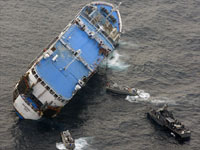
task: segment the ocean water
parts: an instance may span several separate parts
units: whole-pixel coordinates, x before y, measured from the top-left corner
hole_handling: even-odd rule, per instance
[[[91,1],[85,0],[79,1],[73,0],[0,0],[0,150],[57,150],[61,145],[55,145],[60,142],[60,132],[64,130],[69,129],[76,140],[79,150],[159,150],[163,149],[168,150],[200,150],[200,8],[200,0],[123,0],[120,9],[123,25],[123,34],[117,51],[112,58],[107,61],[108,67],[107,71],[101,71],[90,80],[85,88],[81,90],[56,118],[52,119],[44,119],[40,121],[35,121],[27,120],[19,121],[14,111],[12,104],[12,92],[14,86],[21,76],[27,69],[28,65],[51,40],[60,33],[63,28],[71,21],[78,12],[82,6]],[[167,103],[169,108],[173,112],[175,117],[182,122],[192,131],[191,140],[183,143],[181,143],[168,133],[158,126],[149,121],[146,116],[149,107],[159,107]],[[151,97],[144,99],[134,99],[110,95],[105,92],[105,83],[110,80],[115,81],[119,84],[126,85],[142,90]],[[120,0],[110,0],[111,3],[118,4]]]

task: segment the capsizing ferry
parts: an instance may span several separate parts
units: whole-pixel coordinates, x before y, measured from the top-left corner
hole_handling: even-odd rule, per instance
[[[20,119],[25,119],[38,120],[44,116],[51,117],[55,117],[60,111],[87,82],[96,72],[99,65],[117,46],[122,30],[122,23],[119,11],[119,5],[115,6],[106,2],[93,2],[84,6],[76,16],[63,30],[58,36],[53,39],[47,47],[42,50],[38,57],[36,57],[30,65],[27,72],[22,76],[14,88],[13,97],[13,104],[17,114]]]

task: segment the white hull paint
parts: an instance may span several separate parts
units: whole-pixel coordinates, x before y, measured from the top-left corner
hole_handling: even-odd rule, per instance
[[[28,119],[37,120],[41,118],[42,117],[38,114],[40,113],[35,112],[31,107],[31,106],[26,103],[25,102],[21,95],[19,95],[15,101],[14,104],[14,106],[17,112],[22,116],[23,116],[24,119]]]

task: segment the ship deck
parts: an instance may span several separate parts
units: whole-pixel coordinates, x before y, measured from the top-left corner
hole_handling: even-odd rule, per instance
[[[72,53],[65,45],[66,44],[70,47],[75,51],[79,50],[80,48],[81,52],[80,57],[84,60],[85,60],[92,70],[94,70],[99,63],[100,61],[98,60],[102,60],[104,56],[103,55],[99,55],[99,50],[98,43],[93,39],[92,39],[83,31],[76,25],[72,25],[67,31],[55,45],[56,50],[50,57],[45,59],[43,57],[37,66],[36,65],[36,70],[39,75],[57,94],[62,96],[66,99],[70,99],[71,97],[78,80],[82,79],[84,76],[88,77],[90,71],[82,62],[77,59],[75,59],[74,55]],[[56,61],[51,60],[57,55],[58,55]],[[69,64],[71,64],[66,68],[68,69],[63,69]],[[103,37],[102,40],[104,40]]]
[[[118,19],[120,18],[115,10],[114,12],[113,10],[112,14],[115,18],[116,19],[116,23],[114,25],[113,23],[111,24],[119,30],[117,31],[120,31],[120,27],[119,22],[122,22]],[[105,2],[105,4],[98,4],[97,6],[99,11],[101,7],[102,7],[106,8],[110,13],[112,9],[112,8],[109,4],[108,6]]]
[[[87,27],[87,31],[95,33],[95,38],[88,35],[88,32],[83,30],[76,24],[72,24],[65,32],[62,36],[56,43],[54,46],[56,49],[50,57],[46,58],[42,58],[36,66],[36,71],[42,80],[52,89],[59,95],[65,99],[71,99],[75,90],[75,86],[76,86],[79,80],[83,79],[83,77],[88,77],[96,68],[103,59],[105,55],[99,53],[99,40],[105,45],[112,51],[114,48],[112,44],[105,36],[102,32],[98,32],[98,29],[86,18],[84,16],[81,11],[78,17],[83,23]],[[116,19],[117,21],[113,26],[120,30],[119,23],[119,17],[117,12],[113,11],[112,14]],[[104,6],[110,13],[112,8],[113,7],[106,5],[102,4],[98,4],[97,6],[99,10]],[[78,56],[73,54],[74,53],[80,51],[82,52]],[[56,62],[52,59],[56,57]]]

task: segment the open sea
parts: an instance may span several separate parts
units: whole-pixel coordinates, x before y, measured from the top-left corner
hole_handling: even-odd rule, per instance
[[[25,120],[19,121],[14,111],[12,103],[12,94],[14,86],[21,76],[26,71],[29,64],[52,39],[59,34],[62,30],[75,16],[83,6],[91,1],[85,0],[0,0],[0,150],[51,150],[62,149],[60,137],[60,132],[64,130],[69,129],[76,142],[76,150],[200,150],[200,0],[123,0],[120,9],[123,25],[123,33],[117,50],[107,62],[108,69],[105,69],[103,63],[100,70],[63,110],[55,119],[45,119],[38,121]],[[192,132],[190,141],[182,142],[177,140],[167,132],[147,119],[146,114],[150,107],[160,108],[164,104],[168,104],[175,117],[188,127]],[[109,94],[105,92],[105,83],[110,80],[116,82],[121,85],[125,85],[143,90],[151,96],[147,99],[142,99],[132,100],[127,98]],[[121,0],[111,0],[110,3],[118,4]]]

